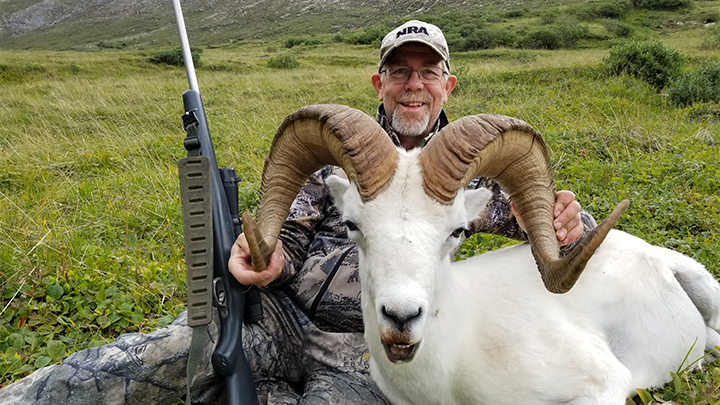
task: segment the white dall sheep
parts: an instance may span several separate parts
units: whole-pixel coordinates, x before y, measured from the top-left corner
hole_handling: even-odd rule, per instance
[[[539,134],[523,122],[506,117],[484,115],[462,118],[444,129],[421,151],[394,148],[380,128],[365,114],[340,106],[309,106],[289,116],[278,131],[265,167],[258,214],[260,245],[274,243],[289,205],[306,176],[323,164],[341,164],[351,181],[335,177],[328,184],[359,251],[365,336],[370,351],[372,376],[394,404],[622,404],[635,388],[661,385],[670,379],[670,373],[688,365],[720,342],[720,286],[702,266],[683,255],[654,246],[621,231],[609,231],[623,208],[617,211],[566,258],[560,258],[551,223],[555,191],[546,150]],[[468,222],[476,218],[490,197],[487,190],[463,191],[468,181],[478,175],[491,176],[509,191],[527,225],[530,242],[453,263],[452,258]]]

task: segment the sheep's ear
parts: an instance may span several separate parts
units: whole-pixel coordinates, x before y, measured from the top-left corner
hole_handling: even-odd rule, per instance
[[[468,223],[478,218],[485,209],[486,206],[492,197],[493,193],[489,190],[485,188],[479,188],[481,189],[465,190],[464,195],[465,199],[464,204]]]
[[[340,177],[336,175],[331,175],[326,179],[326,183],[335,201],[335,206],[342,212],[344,212],[344,197],[347,191],[350,186],[350,182],[346,179]]]

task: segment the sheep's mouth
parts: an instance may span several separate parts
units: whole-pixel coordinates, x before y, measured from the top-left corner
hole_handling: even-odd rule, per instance
[[[388,358],[391,362],[395,363],[402,362],[407,362],[411,361],[414,355],[417,344],[399,343],[387,343],[383,342],[384,347]]]

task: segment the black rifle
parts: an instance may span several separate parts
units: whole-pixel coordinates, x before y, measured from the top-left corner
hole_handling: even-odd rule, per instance
[[[188,134],[183,143],[188,152],[188,157],[178,160],[183,206],[183,220],[188,287],[188,324],[196,330],[210,323],[212,316],[212,305],[217,307],[220,318],[220,338],[211,359],[215,371],[226,378],[228,405],[258,404],[251,371],[242,344],[242,322],[255,322],[262,318],[262,310],[258,289],[241,285],[228,270],[228,261],[232,245],[241,231],[241,221],[238,215],[238,180],[234,168],[219,169],[195,75],[194,67],[179,0],[173,0],[180,38],[190,89],[183,93],[184,110],[183,125]],[[188,361],[189,366],[194,353],[192,348]]]

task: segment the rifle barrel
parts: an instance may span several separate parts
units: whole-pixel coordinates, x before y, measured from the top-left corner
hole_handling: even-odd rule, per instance
[[[179,0],[173,0],[174,7],[190,90],[183,92],[183,102],[186,114],[193,113],[198,122],[197,133],[201,156],[206,156],[210,159],[212,196],[213,230],[214,280],[223,292],[223,304],[218,312],[220,316],[220,335],[212,359],[213,367],[218,374],[225,377],[228,405],[254,405],[258,403],[251,369],[242,346],[242,328],[245,309],[246,287],[242,286],[230,273],[228,267],[228,260],[236,235],[235,226],[227,197],[218,166],[197,81]]]
[[[190,90],[191,89],[199,92],[199,89],[194,67],[193,61],[188,39],[180,2],[180,0],[173,0],[173,5],[180,38],[181,46],[183,54],[187,76]]]

